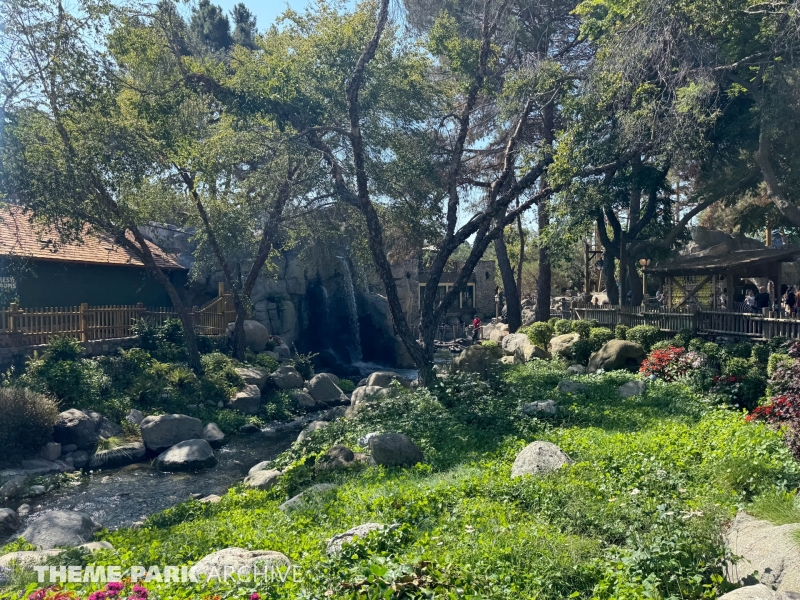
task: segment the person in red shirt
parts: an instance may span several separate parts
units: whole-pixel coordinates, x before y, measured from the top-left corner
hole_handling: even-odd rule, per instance
[[[473,333],[472,338],[473,342],[477,342],[479,337],[480,329],[482,324],[480,319],[478,315],[475,315],[474,319],[472,323],[473,327]]]

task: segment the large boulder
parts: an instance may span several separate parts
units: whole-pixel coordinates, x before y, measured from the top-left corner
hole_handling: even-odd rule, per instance
[[[13,509],[7,508],[0,508],[0,535],[6,534],[17,529],[20,524],[18,515]]]
[[[140,442],[130,442],[105,450],[99,450],[89,458],[88,467],[90,469],[117,467],[135,463],[144,459],[146,451],[145,445]]]
[[[370,533],[374,531],[382,531],[388,528],[386,525],[378,523],[366,523],[350,529],[329,539],[327,543],[327,554],[332,555],[339,554],[342,550],[344,545],[352,543],[357,539],[366,537]]]
[[[220,581],[233,577],[251,581],[258,576],[263,577],[267,574],[290,568],[291,562],[286,556],[279,552],[271,551],[249,550],[233,547],[229,547],[205,556],[192,566],[189,572],[191,576],[199,578],[204,575],[207,580],[216,580]]]
[[[588,372],[593,373],[601,369],[607,371],[620,369],[637,370],[646,356],[646,352],[642,346],[631,341],[614,339],[604,344],[602,348],[591,355],[588,366]]]
[[[800,527],[800,523],[776,525],[741,512],[736,517],[725,535],[725,541],[733,556],[741,557],[736,563],[728,566],[726,570],[726,578],[733,583],[747,584],[752,581],[751,576],[755,573],[759,582],[781,592],[800,591],[800,546],[796,540]]]
[[[563,380],[559,382],[557,387],[558,391],[565,394],[582,394],[587,392],[588,388],[585,384],[578,382],[570,380]]]
[[[269,373],[257,368],[249,367],[236,368],[236,372],[244,381],[247,385],[256,385],[259,389],[263,388],[269,377]]]
[[[351,404],[346,410],[345,416],[351,418],[357,414],[371,401],[376,401],[388,397],[392,397],[396,395],[396,391],[392,388],[385,388],[374,386],[362,386],[355,389],[351,396]]]
[[[64,445],[71,444],[75,445],[80,449],[88,449],[95,445],[99,440],[99,436],[96,430],[97,426],[96,422],[85,412],[73,408],[59,414],[54,429],[54,440]]]
[[[264,351],[270,339],[270,335],[268,329],[260,322],[253,320],[245,320],[244,324],[245,342],[247,347],[254,352],[260,352]],[[230,323],[227,328],[227,336],[232,339],[234,327],[234,323]]]
[[[157,470],[170,472],[183,471],[192,471],[212,467],[217,464],[217,459],[209,443],[203,439],[190,439],[176,444],[160,454],[154,461],[153,465]]]
[[[557,446],[549,442],[537,441],[525,447],[517,456],[512,466],[511,473],[511,477],[514,478],[526,475],[536,475],[545,474],[556,470],[569,463],[571,459]]]
[[[365,384],[367,386],[386,388],[390,387],[393,381],[398,381],[403,387],[408,388],[410,387],[410,382],[395,372],[391,371],[380,371],[370,374],[367,378]]]
[[[736,589],[719,597],[718,600],[776,600],[776,593],[769,587],[763,584],[757,584]]]
[[[573,345],[580,339],[580,334],[573,332],[553,337],[550,341],[549,346],[549,350],[552,355],[568,356]]]
[[[49,442],[41,449],[38,456],[44,460],[51,461],[51,462],[56,460],[61,456],[62,450],[62,445],[57,442]]]
[[[254,415],[258,413],[261,403],[261,391],[259,387],[255,385],[247,384],[245,388],[237,393],[230,401],[231,408],[248,415]]]
[[[9,477],[1,487],[0,485],[0,500],[8,498],[9,500],[23,495],[30,480],[29,476],[20,474]]]
[[[271,374],[271,378],[276,387],[281,390],[294,389],[302,389],[304,384],[304,379],[294,367],[288,366],[281,366],[276,371]]]
[[[308,393],[301,390],[295,390],[289,394],[298,407],[309,410],[312,410],[320,407],[320,404],[310,395]]]
[[[618,393],[621,398],[628,398],[643,395],[647,388],[647,380],[635,380],[627,382],[618,388]]]
[[[225,435],[216,423],[210,422],[203,429],[203,437],[209,444],[213,448],[219,448],[225,444],[226,440]]]
[[[273,469],[256,470],[254,471],[252,470],[244,480],[244,485],[251,488],[266,490],[270,489],[276,484],[282,473],[281,471]]]
[[[499,360],[502,356],[502,352],[499,346],[492,344],[477,344],[466,349],[454,359],[454,366],[456,370],[460,371],[477,373],[485,376],[490,370]]]
[[[424,461],[424,457],[421,451],[406,435],[399,433],[386,433],[377,435],[371,437],[368,442],[371,455],[376,464],[387,466],[410,466]]]
[[[199,419],[187,415],[177,414],[170,415],[149,416],[144,419],[140,426],[142,438],[147,450],[156,453],[162,452],[180,442],[195,439],[201,439],[203,435],[203,424]]]
[[[526,343],[531,343],[527,335],[522,333],[515,333],[507,336],[502,340],[501,347],[505,356],[512,356],[516,354],[517,349]]]
[[[31,523],[20,535],[24,539],[41,550],[46,550],[62,546],[74,547],[91,540],[96,527],[89,515],[78,511],[55,510],[44,514]]]
[[[308,383],[308,393],[317,403],[333,404],[346,402],[347,398],[343,392],[334,381],[331,375],[325,373],[321,373],[314,376]]]

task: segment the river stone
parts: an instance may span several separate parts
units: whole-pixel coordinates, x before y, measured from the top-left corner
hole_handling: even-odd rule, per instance
[[[362,386],[355,389],[351,395],[350,406],[346,408],[345,416],[351,418],[357,414],[365,407],[368,402],[378,401],[384,398],[397,396],[395,388],[383,388],[375,386]]]
[[[347,399],[343,392],[333,380],[329,374],[325,373],[320,373],[313,377],[308,383],[308,392],[311,397],[319,403],[331,404],[342,403],[346,403]]]
[[[29,504],[21,504],[17,509],[17,513],[20,518],[24,518],[28,516],[30,513],[31,508]]]
[[[303,429],[298,436],[296,442],[302,442],[309,438],[312,433],[329,425],[329,422],[325,421],[313,421]]]
[[[248,475],[253,475],[255,472],[267,470],[271,467],[272,461],[266,460],[258,463],[249,469]]]
[[[295,401],[298,407],[310,410],[318,407],[319,403],[307,393],[301,390],[297,390],[290,393],[291,398]]]
[[[464,372],[473,372],[482,375],[486,375],[495,363],[497,363],[502,355],[502,352],[498,346],[494,345],[477,344],[469,347],[460,353],[454,360],[453,364],[456,370]]]
[[[236,368],[236,371],[246,384],[256,386],[260,389],[262,389],[269,377],[269,373],[257,368],[249,367],[244,367],[242,368]]]
[[[104,541],[96,541],[79,545],[78,548],[88,551],[93,553],[99,551],[114,550],[114,546],[110,542]]]
[[[218,495],[212,494],[210,495],[209,495],[199,499],[198,501],[202,503],[218,503],[221,501],[221,497]]]
[[[84,467],[88,464],[89,460],[89,453],[83,450],[78,450],[71,454],[71,457],[73,461],[73,465],[75,469],[80,469]]]
[[[553,355],[567,356],[569,353],[573,345],[580,339],[580,334],[573,332],[553,337],[550,341],[549,346],[549,352]]]
[[[106,450],[99,450],[89,459],[88,466],[89,469],[117,467],[135,463],[144,459],[146,451],[144,444],[140,442],[131,442]]]
[[[514,478],[526,475],[536,475],[548,473],[556,470],[569,463],[571,459],[557,446],[549,442],[540,441],[536,441],[525,447],[517,456],[512,466],[511,473],[511,477]]]
[[[7,568],[13,565],[23,568],[28,568],[45,563],[49,558],[61,554],[64,550],[51,550],[27,551],[21,551],[13,552],[0,556],[0,569]]]
[[[758,581],[775,589],[779,592],[800,591],[800,548],[794,538],[800,530],[800,523],[777,525],[751,516],[743,512],[739,512],[725,535],[725,541],[733,556],[741,557],[735,565],[728,565],[726,572],[727,579],[733,583],[747,584],[752,574],[757,573]]]
[[[538,415],[553,416],[557,414],[557,404],[552,400],[546,400],[544,401],[540,401],[524,404],[521,409],[521,412],[527,415],[531,415],[535,416]]]
[[[586,373],[586,367],[580,364],[576,364],[568,367],[566,371],[568,374],[577,375],[581,375]]]
[[[140,410],[136,409],[131,409],[128,413],[125,418],[126,421],[139,427],[144,419],[144,415]]]
[[[45,550],[63,546],[74,547],[91,540],[96,526],[88,515],[82,512],[74,511],[56,510],[42,515],[35,520],[22,532],[21,537],[39,549]]]
[[[610,371],[620,369],[637,370],[646,356],[646,352],[642,346],[631,341],[614,339],[608,342],[601,347],[601,349],[591,355],[588,366],[588,372],[593,373],[599,370]]]
[[[20,524],[18,515],[12,508],[0,508],[0,534],[4,534],[17,529]]]
[[[517,350],[514,356],[518,362],[526,363],[536,359],[545,360],[549,360],[553,357],[548,351],[533,344],[528,341],[527,343],[520,346]]]
[[[647,380],[635,380],[627,382],[618,388],[618,393],[621,398],[628,398],[636,396],[640,396],[644,394],[647,388]]]
[[[322,483],[320,484],[315,484],[281,504],[278,508],[283,511],[298,508],[314,496],[318,496],[335,489],[339,486],[329,483]]]
[[[84,411],[89,417],[95,425],[95,431],[100,439],[106,439],[122,435],[123,431],[120,425],[113,422],[104,416],[94,411]]]
[[[0,498],[15,498],[21,496],[25,490],[29,481],[29,477],[25,475],[18,475],[10,477],[0,488]]]
[[[367,377],[364,385],[385,388],[389,388],[393,381],[398,381],[403,387],[408,388],[410,387],[410,382],[395,372],[391,371],[379,371],[371,374]]]
[[[159,453],[183,441],[202,438],[203,426],[201,420],[187,415],[177,414],[172,415],[148,416],[142,422],[140,427],[143,441],[148,450],[155,453]]]
[[[62,456],[66,456],[66,455],[74,452],[78,449],[76,445],[72,444],[67,444],[69,445],[62,445],[61,450]]]
[[[225,435],[216,423],[210,422],[203,429],[203,437],[209,444],[213,448],[218,448],[224,445],[226,440]]]
[[[559,382],[557,387],[558,391],[565,394],[581,394],[586,392],[589,388],[584,384],[579,382],[568,380],[563,380]]]
[[[259,387],[255,385],[246,385],[244,389],[240,391],[230,400],[231,408],[245,414],[253,415],[257,414],[261,404],[261,392]]]
[[[63,444],[74,444],[80,449],[88,449],[95,445],[98,441],[99,437],[96,431],[96,424],[88,414],[75,408],[60,413],[56,422],[53,435],[56,442]]]
[[[252,581],[254,574],[263,577],[273,571],[277,572],[278,568],[282,571],[290,567],[291,563],[287,557],[281,553],[272,551],[253,551],[234,547],[230,547],[213,553],[204,557],[191,567],[189,574],[195,577],[205,576],[209,580],[222,580],[235,576],[245,579],[249,577]]]
[[[328,540],[326,549],[329,556],[341,553],[344,544],[349,544],[354,542],[356,538],[363,538],[373,531],[383,531],[388,526],[378,523],[365,523],[352,528],[340,534],[334,536]]]
[[[56,442],[49,442],[40,450],[39,454],[39,458],[49,461],[54,461],[60,457],[62,452],[62,447],[60,443]]]
[[[244,480],[244,485],[248,487],[264,490],[267,490],[273,487],[277,482],[282,473],[281,471],[273,469],[253,471],[251,468],[251,472]]]
[[[160,454],[154,461],[153,465],[157,470],[171,472],[197,470],[212,467],[217,464],[217,459],[209,443],[203,439],[189,439],[176,444]]]
[[[245,341],[246,347],[256,353],[264,351],[270,339],[270,335],[268,329],[260,322],[253,320],[245,320],[243,324],[244,328]],[[229,339],[233,338],[234,323],[230,323],[227,327],[226,334]]]
[[[281,390],[296,389],[303,389],[304,380],[298,371],[292,366],[281,366],[276,371],[271,374],[271,378],[274,384]]]
[[[63,472],[64,469],[58,465],[55,461],[50,461],[42,459],[31,459],[29,460],[22,460],[20,463],[23,469],[32,473],[41,474],[60,472]]]
[[[767,586],[762,584],[758,584],[740,588],[732,591],[721,596],[719,596],[718,600],[777,600],[775,592]]]
[[[377,435],[370,438],[368,443],[371,455],[376,464],[387,466],[400,466],[413,465],[424,461],[424,456],[420,449],[404,434],[391,432]]]
[[[354,462],[355,456],[352,450],[346,446],[338,444],[331,447],[323,456],[319,458],[315,466],[318,471],[328,471],[346,467]]]
[[[525,343],[530,343],[526,334],[520,333],[516,333],[506,336],[502,341],[501,347],[505,356],[515,356],[517,349]]]

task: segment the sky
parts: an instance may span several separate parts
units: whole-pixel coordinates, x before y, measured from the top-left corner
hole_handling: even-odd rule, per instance
[[[283,13],[287,7],[291,8],[299,12],[303,11],[311,2],[310,0],[212,0],[212,3],[221,6],[225,13],[229,14],[233,7],[240,2],[244,2],[247,7],[257,18],[257,24],[259,31],[263,31],[269,27],[279,15]],[[344,3],[351,6],[355,3],[351,1]]]

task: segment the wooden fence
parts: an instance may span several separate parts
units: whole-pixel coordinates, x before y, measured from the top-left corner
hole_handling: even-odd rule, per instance
[[[72,307],[21,308],[14,302],[8,309],[0,309],[0,346],[11,347],[21,347],[45,344],[55,335],[69,336],[84,342],[129,337],[133,335],[132,327],[138,320],[143,319],[160,326],[168,319],[178,317],[173,308],[157,307],[146,307],[141,304],[122,306],[90,306],[86,303]],[[195,329],[198,333],[206,335],[221,335],[225,333],[228,324],[236,319],[231,296],[225,292],[201,307],[192,307],[191,314]]]

